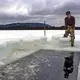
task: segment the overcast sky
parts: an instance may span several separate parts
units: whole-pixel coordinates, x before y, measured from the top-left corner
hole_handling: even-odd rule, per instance
[[[3,24],[17,22],[44,22],[42,21],[46,20],[46,22],[52,25],[57,24],[54,22],[58,21],[57,23],[59,23],[63,24],[61,21],[63,21],[63,19],[61,20],[61,16],[62,14],[64,19],[65,12],[68,10],[69,10],[73,13],[71,14],[75,14],[79,15],[80,13],[80,1],[78,0],[0,0],[0,24]],[[58,19],[59,17],[59,20]]]

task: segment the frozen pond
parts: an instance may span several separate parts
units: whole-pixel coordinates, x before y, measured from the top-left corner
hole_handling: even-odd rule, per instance
[[[68,43],[67,47],[65,46],[68,42],[67,41],[65,45],[63,45],[63,41],[59,43],[56,41],[60,41],[59,40],[58,38],[63,36],[64,32],[63,30],[47,30],[46,33],[46,37],[44,37],[44,31],[42,30],[25,30],[23,31],[0,31],[0,35],[1,33],[0,38],[0,56],[1,62],[0,60],[0,65],[5,65],[3,64],[9,63],[13,61],[17,60],[23,57],[28,56],[34,53],[36,52],[34,51],[39,51],[41,49],[49,50],[53,50],[53,48],[55,48],[55,50],[59,50],[59,51],[61,50],[69,52],[68,51],[70,50],[74,52],[76,50],[79,52],[74,54],[78,54],[80,52],[78,51],[80,47],[79,41],[80,39],[80,33],[79,29],[78,31],[75,31],[76,37],[76,47],[72,48],[71,48]],[[75,59],[75,60],[77,64],[75,67],[76,67],[75,70],[76,70],[75,72],[77,76],[77,72],[78,68],[77,68],[79,61]],[[42,73],[40,73],[38,77],[40,77]],[[64,56],[66,55],[65,52],[64,53],[63,57]],[[74,80],[75,78],[76,80],[76,76],[74,76]],[[71,78],[68,80],[72,80],[72,76]],[[67,56],[69,56],[68,54],[70,53],[67,53]],[[53,52],[53,54],[55,54],[54,51]],[[62,55],[61,52],[63,51],[59,52]],[[63,62],[64,63],[64,60],[62,60]],[[44,77],[45,78],[41,80],[43,80],[46,78]],[[48,53],[47,56],[49,56]],[[63,64],[61,65],[62,67],[63,65]],[[53,80],[53,79],[54,78],[50,79]],[[79,60],[79,55],[78,57]],[[40,64],[42,65],[41,62]],[[34,66],[29,66],[32,67]],[[55,65],[57,65],[56,63]],[[5,69],[7,69],[6,67]],[[72,74],[74,75],[74,73]],[[46,75],[48,75],[47,73]],[[62,77],[61,79],[63,79]],[[33,78],[32,80],[34,80]],[[45,54],[46,56],[46,53]],[[58,58],[58,55],[57,56]],[[13,64],[12,65],[13,67]],[[62,76],[62,73],[61,74]]]

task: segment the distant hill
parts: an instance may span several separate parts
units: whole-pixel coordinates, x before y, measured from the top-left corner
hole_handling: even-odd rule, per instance
[[[50,30],[65,30],[65,27],[63,26],[58,27],[60,26],[58,26],[54,27],[56,26],[52,26],[48,24],[40,23],[11,23],[13,24],[0,25],[0,30],[45,30],[43,29]],[[79,30],[80,30],[80,27],[77,27],[74,29]]]
[[[0,29],[27,29],[31,28],[29,29],[33,28],[31,29],[36,28],[42,28],[46,27],[47,28],[51,28],[52,26],[47,24],[41,23],[11,23],[13,24],[0,25]]]

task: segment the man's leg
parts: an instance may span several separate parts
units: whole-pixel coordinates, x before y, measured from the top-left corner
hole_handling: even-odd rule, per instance
[[[68,37],[70,30],[69,28],[65,30],[65,33],[63,37]]]
[[[74,42],[75,38],[74,29],[70,29],[71,37],[71,46],[74,46]]]

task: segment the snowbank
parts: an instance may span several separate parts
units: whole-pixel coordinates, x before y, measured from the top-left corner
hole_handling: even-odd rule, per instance
[[[0,49],[1,57],[0,55],[1,60],[0,64],[1,66],[9,63],[16,60],[21,58],[25,56],[27,56],[33,53],[38,50],[42,49],[43,48],[42,44],[43,45],[47,42],[47,38],[45,37],[35,37],[31,36],[33,37],[26,37],[22,39],[19,40],[19,39],[16,41],[8,41],[5,43],[0,45]]]

